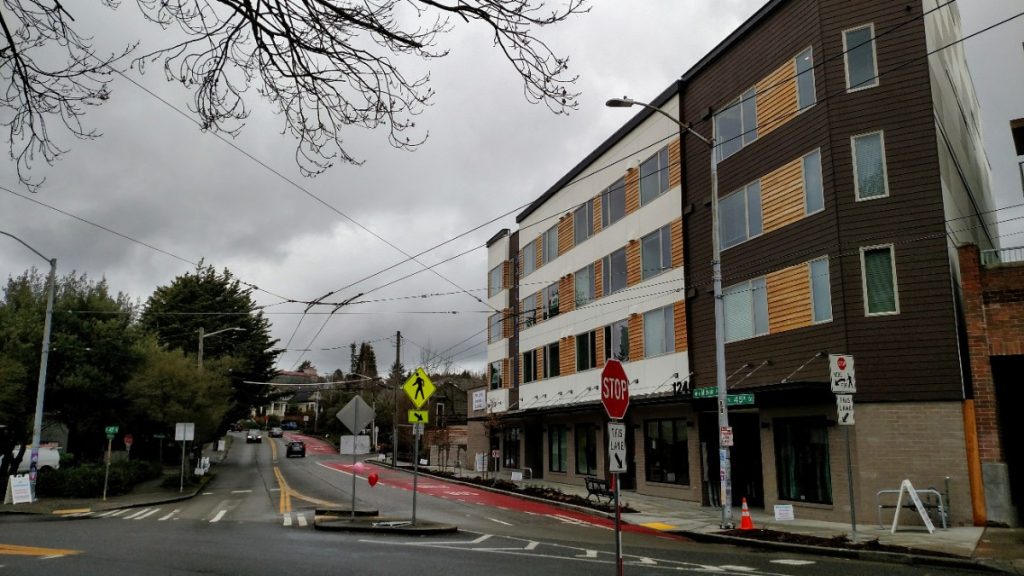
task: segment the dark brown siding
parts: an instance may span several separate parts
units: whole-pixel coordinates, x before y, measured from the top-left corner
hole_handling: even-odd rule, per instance
[[[701,133],[711,135],[713,128],[707,109],[720,109],[809,45],[813,46],[818,103],[719,164],[719,195],[727,194],[820,146],[826,209],[722,252],[724,286],[826,255],[830,257],[833,321],[726,345],[727,374],[748,363],[772,362],[743,382],[743,386],[775,383],[785,378],[818,352],[842,352],[857,356],[858,401],[958,399],[962,396],[929,80],[920,5],[887,1],[795,0],[784,4],[683,87],[683,116]],[[693,207],[684,224],[689,286],[696,292],[689,302],[692,364],[697,386],[714,386],[714,339],[705,336],[714,334],[711,261],[708,149],[693,137],[684,138],[684,208]],[[901,314],[885,317],[864,317],[859,247],[894,243]],[[854,202],[850,136],[884,129],[890,198]],[[881,83],[877,88],[846,94],[841,31],[870,22],[876,26],[877,52]],[[813,361],[790,379],[827,382],[827,360]]]

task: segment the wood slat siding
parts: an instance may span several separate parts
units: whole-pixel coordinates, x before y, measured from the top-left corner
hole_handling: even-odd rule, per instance
[[[795,117],[797,109],[797,89],[795,77],[796,71],[794,58],[789,58],[786,63],[774,71],[754,86],[757,93],[757,114],[758,136],[762,138]]]
[[[544,239],[543,235],[538,235],[535,244],[535,263],[537,268],[539,268],[546,264],[543,259],[543,245]]]
[[[518,268],[518,276],[517,281],[523,277],[523,268],[522,263],[524,260],[524,250],[520,250],[518,253],[518,262],[520,262],[520,266]]]
[[[673,268],[678,268],[684,266],[683,231],[683,227],[682,218],[678,218],[670,223],[671,253],[671,264]]]
[[[683,352],[687,350],[688,345],[687,338],[685,306],[685,301],[678,301],[673,304],[674,326],[674,336],[675,346],[674,348],[676,352]]]
[[[644,358],[643,352],[644,348],[643,335],[643,317],[639,314],[633,314],[628,318],[629,344],[629,357],[630,361],[638,361]]]
[[[541,290],[537,290],[539,291],[535,294],[536,301],[535,314],[535,325],[543,320],[544,305],[543,300],[543,295]]]
[[[594,264],[595,290],[595,299],[603,298],[603,260],[597,260]]]
[[[766,274],[769,326],[769,333],[774,334],[808,326],[812,324],[812,307],[810,289],[809,266],[806,262]]]
[[[558,254],[561,255],[569,251],[573,246],[574,238],[573,234],[574,228],[573,218],[571,214],[561,218],[559,222],[558,233]]]
[[[573,275],[569,274],[559,280],[559,313],[566,313],[575,309],[575,301]]]
[[[502,388],[512,388],[511,373],[511,363],[509,358],[502,359]]]
[[[512,273],[513,269],[511,261],[505,260],[502,265],[502,276],[503,288],[507,289],[512,287],[513,282]]]
[[[605,364],[605,333],[603,325],[595,330],[596,334],[596,368],[602,368]]]
[[[802,156],[773,171],[761,178],[763,228],[765,233],[770,232],[792,223],[804,217],[805,213],[804,191],[802,165]]]
[[[511,338],[513,335],[513,331],[515,318],[510,308],[505,308],[502,312],[502,330],[503,338]]]
[[[680,139],[674,139],[668,143],[668,151],[669,189],[681,184],[680,144]]]
[[[626,247],[627,282],[627,286],[632,286],[640,282],[642,278],[642,271],[640,247],[641,243],[636,240],[632,240]]]
[[[575,336],[569,336],[560,340],[559,355],[560,375],[569,375],[574,374],[576,365],[575,360]]]
[[[535,351],[536,380],[534,381],[539,381],[544,379],[544,348],[539,346]]]
[[[594,198],[593,206],[594,208],[594,234],[596,234],[602,230],[602,203],[601,196],[599,195]]]
[[[625,179],[625,214],[631,214],[640,208],[639,171],[638,168],[631,168],[626,172]]]

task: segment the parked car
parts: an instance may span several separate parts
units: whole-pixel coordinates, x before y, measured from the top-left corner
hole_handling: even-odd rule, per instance
[[[283,436],[283,432],[282,428],[278,427],[272,427],[269,432],[269,437],[274,438],[279,438]]]
[[[298,430],[298,423],[294,421],[287,421],[282,424],[282,428],[286,430],[293,431]]]
[[[47,468],[60,469],[60,458],[59,447],[45,446],[40,446],[37,468],[40,469]],[[27,447],[18,468],[17,473],[20,474],[28,473],[30,468],[31,449]],[[20,450],[20,446],[15,446],[13,450],[15,454]],[[4,455],[0,453],[0,462],[2,462]]]
[[[257,429],[250,429],[246,435],[246,443],[262,443],[262,436],[261,432]]]
[[[241,424],[237,422],[230,424],[229,429],[230,431],[235,432],[239,432],[243,429]]]
[[[300,441],[292,441],[288,442],[286,452],[286,457],[290,457],[294,456],[301,457],[305,457],[306,453],[306,448],[304,442]]]

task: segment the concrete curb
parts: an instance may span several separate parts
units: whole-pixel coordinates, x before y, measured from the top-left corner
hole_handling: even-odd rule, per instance
[[[979,571],[1014,573],[999,564],[967,558],[946,557],[921,554],[850,549],[777,542],[686,530],[671,530],[670,533],[681,535],[698,542],[728,544],[749,547],[861,560],[877,562],[965,569]]]

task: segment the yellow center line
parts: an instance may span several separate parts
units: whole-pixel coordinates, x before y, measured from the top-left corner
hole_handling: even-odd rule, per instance
[[[275,462],[278,460],[277,450],[276,443],[273,438],[270,438],[270,443],[272,454],[272,461]]]
[[[3,544],[0,544],[0,555],[12,555],[45,557],[73,555],[83,553],[79,550],[59,549]]]
[[[91,512],[91,508],[78,508],[74,509],[63,509],[53,510],[53,515],[67,515],[81,513]]]
[[[275,466],[273,468],[275,476],[278,482],[280,494],[279,497],[279,512],[283,514],[291,512],[291,490],[281,474],[279,467]]]

